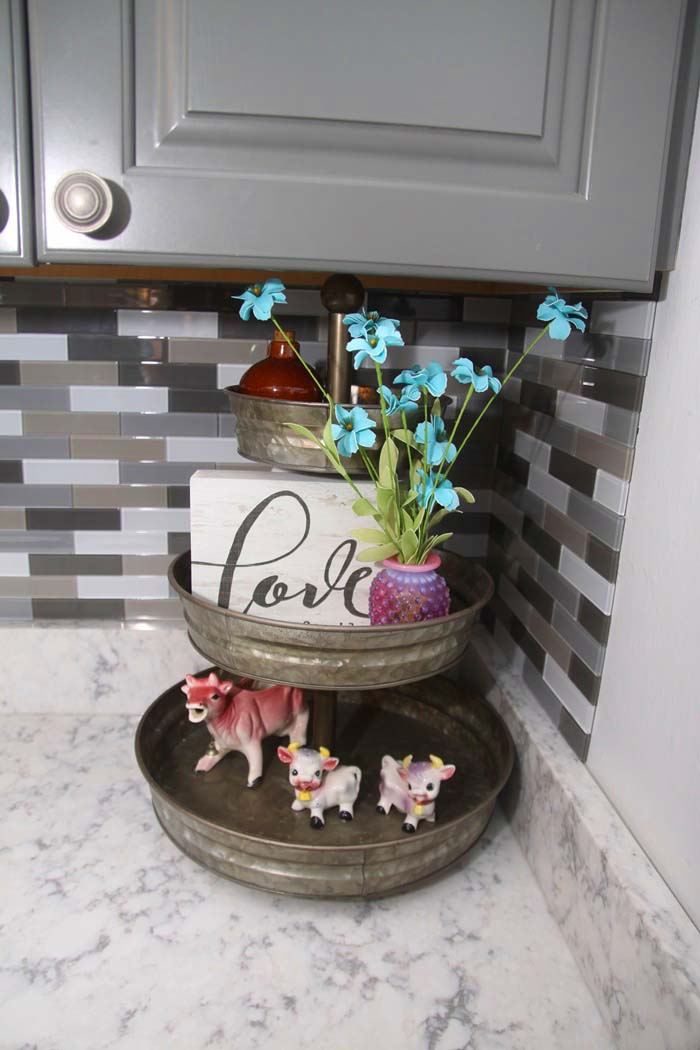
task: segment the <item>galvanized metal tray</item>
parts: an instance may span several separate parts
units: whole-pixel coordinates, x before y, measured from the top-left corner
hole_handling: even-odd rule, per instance
[[[169,581],[181,600],[190,639],[195,648],[214,663],[228,671],[261,680],[316,689],[367,689],[391,687],[440,673],[458,661],[467,648],[476,616],[493,595],[493,581],[485,569],[473,562],[451,553],[443,553],[442,571],[453,594],[453,611],[445,617],[415,624],[387,626],[320,626],[265,619],[222,608],[191,593],[190,556],[186,551],[170,565]]]
[[[364,774],[353,823],[340,822],[336,809],[327,812],[325,827],[318,832],[309,826],[309,813],[292,813],[288,770],[275,758],[276,740],[265,741],[264,780],[257,790],[246,789],[246,759],[232,753],[205,776],[194,775],[194,764],[206,749],[209,737],[205,726],[188,723],[179,682],[161,695],[144,714],[135,736],[138,765],[149,784],[156,815],[167,835],[187,856],[222,875],[249,886],[294,896],[348,899],[378,897],[408,889],[438,874],[462,856],[482,833],[513,767],[514,751],[510,734],[497,713],[484,699],[441,677],[396,690],[341,694],[339,702],[337,743],[334,751],[344,762],[359,765]],[[435,825],[422,823],[413,836],[402,832],[400,814],[376,814],[378,771],[385,752],[398,757],[412,752],[418,759],[433,753],[457,765],[457,774],[442,786]]]
[[[303,425],[320,439],[328,418],[328,406],[324,402],[310,403],[259,397],[242,393],[237,385],[226,389],[232,411],[237,417],[236,435],[240,455],[254,461],[303,472],[337,475],[324,454],[310,439],[293,431],[285,424],[296,423]],[[367,451],[368,457],[376,466],[383,441],[381,411],[379,406],[361,405],[376,422],[379,439],[375,448]],[[351,475],[368,475],[360,454],[343,459],[343,465]],[[402,427],[401,417],[395,414],[388,422],[392,430]],[[401,444],[397,469],[401,470],[406,462],[405,447]],[[441,398],[444,412],[450,403],[450,398]],[[341,406],[349,410],[353,408],[352,403]]]

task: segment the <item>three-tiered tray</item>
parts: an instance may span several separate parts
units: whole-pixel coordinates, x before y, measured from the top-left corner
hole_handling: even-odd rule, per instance
[[[292,812],[287,770],[275,758],[276,741],[265,740],[265,778],[256,790],[246,789],[246,764],[241,756],[226,759],[204,777],[194,776],[194,766],[208,738],[207,729],[189,723],[179,682],[165,692],[150,706],[137,729],[136,750],[140,767],[150,786],[155,812],[165,832],[189,857],[229,878],[257,888],[305,897],[351,898],[376,897],[407,889],[436,875],[461,857],[482,833],[512,769],[514,754],[509,732],[491,705],[444,675],[465,656],[475,618],[493,593],[492,579],[481,566],[453,554],[443,554],[443,571],[452,592],[452,609],[446,617],[407,625],[353,627],[312,625],[264,619],[224,608],[191,593],[189,553],[175,559],[168,577],[182,604],[191,643],[221,673],[305,688],[312,700],[312,744],[326,747],[363,771],[362,785],[351,824],[331,815],[320,833],[301,815]],[[438,821],[409,836],[402,831],[400,817],[376,813],[379,773],[384,754],[439,755],[457,767],[457,774],[443,786],[438,803]],[[239,441],[244,455],[291,469],[315,470],[309,449],[287,442],[278,401],[252,398],[256,405],[239,406],[244,395],[237,392]],[[321,295],[330,312],[328,373],[332,396],[341,403],[349,389],[342,315],[360,307],[364,291],[355,278],[336,276],[328,280]],[[324,405],[297,405],[310,427],[324,410]]]

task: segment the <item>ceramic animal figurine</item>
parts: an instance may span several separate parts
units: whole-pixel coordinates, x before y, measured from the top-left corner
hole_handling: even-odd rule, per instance
[[[248,762],[248,788],[255,788],[262,781],[262,739],[273,735],[282,736],[289,735],[290,740],[305,742],[309,715],[308,705],[301,689],[278,685],[259,690],[252,689],[252,680],[244,679],[237,684],[231,681],[220,681],[214,672],[205,677],[197,678],[188,674],[182,689],[186,696],[189,720],[194,723],[205,721],[212,738],[208,750],[196,764],[195,773],[208,773],[229,751],[243,752]]]
[[[446,765],[438,756],[430,755],[428,762],[413,762],[413,755],[406,756],[401,763],[387,754],[382,760],[382,767],[380,777],[380,796],[376,811],[381,814],[388,814],[393,806],[406,815],[401,828],[408,833],[414,833],[420,821],[435,822],[436,816],[435,804],[443,780],[451,779],[457,768],[453,765]]]
[[[316,829],[324,828],[324,810],[338,806],[340,819],[346,821],[353,820],[353,808],[359,792],[362,771],[356,766],[340,766],[338,757],[332,757],[326,748],[315,749],[304,747],[298,742],[293,742],[288,748],[278,747],[277,753],[280,760],[290,766],[289,780],[296,794],[291,807],[294,811],[310,810],[310,826]]]

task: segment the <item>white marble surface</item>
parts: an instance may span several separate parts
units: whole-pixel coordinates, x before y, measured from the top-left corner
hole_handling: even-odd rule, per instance
[[[107,1050],[113,1048],[196,1050],[207,1047],[321,1046],[341,1050],[358,1045],[406,1050],[601,1050],[611,1045],[609,1035],[506,821],[499,812],[468,860],[444,879],[411,895],[366,904],[308,902],[269,896],[221,880],[184,858],[159,830],[133,756],[134,716],[94,714],[82,721],[65,714],[5,715],[0,743],[0,788],[5,808],[1,832],[0,1047],[16,1050]]]
[[[700,934],[582,763],[574,756],[521,679],[484,629],[477,631],[476,658],[466,661],[462,671],[463,679],[479,688],[502,714],[514,738],[519,764],[502,800],[512,826],[548,904],[574,954],[619,1047],[632,1050],[698,1050],[700,1046]]]

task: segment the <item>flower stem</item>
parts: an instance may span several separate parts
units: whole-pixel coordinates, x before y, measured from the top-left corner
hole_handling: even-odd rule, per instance
[[[319,390],[323,397],[328,403],[332,410],[333,404],[331,397],[325,390],[315,373],[307,363],[289,338],[287,333],[280,325],[272,313],[271,318],[274,325],[283,337],[294,353],[296,357],[306,370]]]
[[[543,328],[521,355],[506,375],[503,380],[500,391],[490,397],[465,436],[458,449],[456,457],[448,467],[445,473],[445,477],[448,476],[452,467],[457,461],[464,447],[488,409],[517,369],[534,347],[549,329],[552,322]]]

